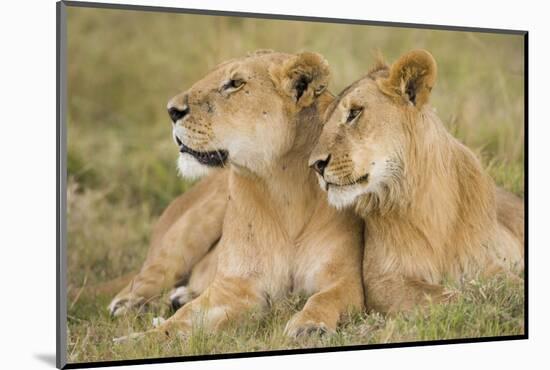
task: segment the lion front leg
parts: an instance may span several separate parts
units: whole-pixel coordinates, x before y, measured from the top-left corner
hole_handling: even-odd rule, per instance
[[[365,277],[365,284],[367,308],[370,310],[374,310],[382,313],[391,314],[410,311],[417,307],[421,307],[431,303],[441,303],[449,301],[454,298],[455,293],[447,290],[443,285],[433,284],[416,279],[409,278],[395,274],[379,274],[367,273]]]
[[[223,329],[229,322],[243,318],[253,309],[264,310],[267,305],[265,298],[256,287],[255,281],[250,279],[242,278],[217,276],[208,288],[201,295],[178,310],[175,314],[155,328],[144,333],[136,333],[114,340],[119,341],[146,336],[151,336],[161,338],[169,338],[175,336],[189,336],[196,328],[203,328],[213,332]]]
[[[178,281],[189,276],[192,269],[208,252],[221,236],[222,232],[222,226],[227,204],[227,193],[222,191],[217,191],[206,195],[199,201],[186,205],[189,207],[182,212],[164,234],[155,238],[145,262],[139,273],[132,280],[111,302],[108,307],[111,316],[118,316],[125,313],[131,308],[143,305],[152,299],[161,295],[164,290],[174,287]],[[164,212],[173,212],[172,205]]]
[[[337,214],[329,214],[328,221],[319,220],[320,225],[314,225],[316,232],[311,234],[307,240],[302,243],[303,249],[298,256],[298,273],[295,277],[295,286],[300,290],[313,292],[300,312],[296,313],[287,324],[285,328],[285,335],[292,337],[297,337],[314,333],[334,332],[340,319],[346,314],[354,310],[362,310],[364,306],[364,294],[361,270],[363,245],[361,236],[362,224],[357,218],[350,214],[341,213]]]
[[[203,293],[214,279],[217,269],[219,247],[215,247],[194,266],[187,284],[176,287],[170,292],[169,299],[171,305],[174,310],[178,309]]]
[[[178,332],[181,334],[189,334],[192,329],[198,327],[202,327],[214,332],[223,329],[229,322],[238,320],[244,317],[253,309],[264,310],[267,304],[264,296],[257,287],[255,280],[246,278],[236,277],[225,277],[219,274],[212,283],[199,297],[180,309],[162,325],[158,329],[161,331]]]
[[[285,334],[290,337],[299,337],[303,335],[330,333],[334,333],[342,316],[352,310],[361,310],[364,306],[364,299],[363,288],[359,279],[355,278],[353,279],[342,279],[333,283],[309,298],[301,311],[295,314],[287,324],[285,328]]]

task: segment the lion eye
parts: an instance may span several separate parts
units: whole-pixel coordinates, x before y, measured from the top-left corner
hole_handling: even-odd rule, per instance
[[[354,108],[349,111],[346,121],[346,123],[350,123],[353,121],[362,113],[363,109],[362,107],[360,108]]]
[[[236,90],[244,86],[245,82],[244,80],[240,79],[231,79],[222,86],[222,89],[226,91],[231,90]]]

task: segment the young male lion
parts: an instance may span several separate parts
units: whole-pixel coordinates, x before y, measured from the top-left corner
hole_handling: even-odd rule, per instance
[[[338,208],[352,207],[366,221],[363,269],[367,307],[384,312],[408,310],[429,297],[437,302],[447,296],[441,284],[445,279],[456,280],[474,274],[488,274],[500,271],[519,271],[523,266],[524,207],[519,198],[495,186],[474,154],[448,133],[427,102],[436,78],[436,62],[428,51],[416,50],[404,55],[390,67],[380,63],[366,76],[345,89],[327,110],[327,119],[320,139],[310,158],[310,164],[317,171],[320,185],[328,194],[329,202]]]
[[[215,249],[217,262],[212,281],[203,293],[180,309],[152,333],[189,332],[196,321],[212,330],[220,328],[229,320],[239,318],[252,308],[266,308],[270,301],[278,299],[291,291],[300,292],[310,296],[303,309],[288,322],[285,332],[292,337],[316,331],[334,331],[342,314],[349,309],[363,307],[364,299],[361,274],[362,238],[362,221],[350,211],[339,212],[330,206],[317,185],[314,172],[308,168],[308,158],[321,130],[321,115],[334,98],[326,90],[329,78],[329,65],[319,54],[309,53],[293,55],[273,52],[262,52],[223,63],[187,91],[176,96],[169,102],[169,113],[172,118],[174,138],[180,149],[179,167],[183,174],[191,175],[221,166],[228,166],[228,203],[224,214],[221,238]]]

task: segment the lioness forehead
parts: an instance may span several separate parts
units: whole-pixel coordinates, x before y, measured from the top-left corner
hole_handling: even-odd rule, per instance
[[[261,50],[242,57],[227,60],[219,64],[205,74],[203,78],[195,83],[191,88],[191,90],[206,88],[210,84],[218,85],[222,80],[229,78],[231,74],[238,73],[251,73],[255,77],[269,77],[268,72],[271,65],[282,63],[293,55],[279,52],[270,52]],[[252,77],[252,75],[240,76],[244,78]]]
[[[232,59],[222,62],[212,69],[208,74],[217,73],[224,73],[229,70],[241,67],[249,69],[260,70],[266,69],[271,65],[275,63],[280,63],[289,58],[293,55],[284,53],[267,51],[260,50],[242,57]]]

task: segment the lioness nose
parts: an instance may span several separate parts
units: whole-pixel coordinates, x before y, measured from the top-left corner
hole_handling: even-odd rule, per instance
[[[175,107],[171,107],[168,109],[168,113],[173,123],[175,123],[180,119],[181,119],[186,116],[189,112],[189,108],[186,104],[183,109],[182,109]]]
[[[319,159],[314,162],[311,166],[312,168],[322,176],[323,176],[325,169],[328,165],[330,161],[331,157],[330,153],[325,159]]]

